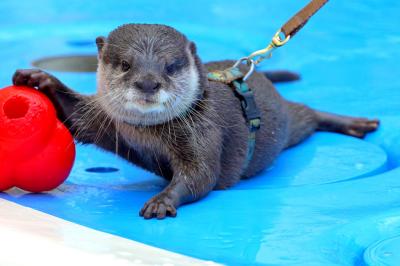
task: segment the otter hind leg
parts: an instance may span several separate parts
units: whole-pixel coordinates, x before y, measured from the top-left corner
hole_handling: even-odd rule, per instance
[[[379,120],[375,119],[359,118],[347,116],[343,116],[324,112],[315,111],[318,123],[317,130],[322,131],[327,131],[336,132],[360,138],[364,138],[367,133],[375,131],[379,125]]]
[[[364,138],[367,133],[375,131],[379,125],[379,120],[375,119],[360,118],[338,115],[314,110],[304,105],[291,102],[288,102],[288,137],[286,147],[290,147],[299,143],[316,131],[324,131],[335,132],[360,138]]]
[[[291,102],[287,102],[288,119],[287,128],[288,132],[287,137],[288,135],[285,148],[293,146],[299,143],[315,132],[318,126],[318,122],[316,114],[312,109],[304,105],[296,103]]]

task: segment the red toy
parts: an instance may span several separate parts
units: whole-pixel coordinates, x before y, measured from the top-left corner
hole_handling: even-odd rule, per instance
[[[0,90],[0,191],[6,190],[14,186],[30,192],[39,192],[51,190],[63,183],[70,173],[75,157],[75,146],[72,136],[66,127],[57,119],[55,110],[52,104],[45,95],[32,88],[20,86],[11,86]]]

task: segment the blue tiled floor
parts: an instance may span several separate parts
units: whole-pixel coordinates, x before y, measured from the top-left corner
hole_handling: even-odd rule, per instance
[[[399,62],[400,57],[399,2],[394,0],[367,0],[362,2],[330,1],[287,46],[276,51],[272,59],[263,65],[263,69],[289,69],[301,73],[302,81],[295,83],[279,85],[278,89],[286,98],[304,103],[322,110],[351,115],[377,117],[383,122],[380,130],[363,140],[327,133],[318,133],[302,144],[283,153],[274,166],[253,179],[244,181],[230,190],[213,192],[205,200],[180,208],[176,219],[146,221],[138,216],[138,211],[145,201],[166,185],[162,179],[139,169],[93,147],[78,147],[77,161],[68,182],[58,190],[46,195],[32,195],[0,194],[2,197],[86,226],[177,252],[232,265],[384,265],[399,265],[400,235],[400,98]],[[142,1],[100,1],[91,3],[54,1],[0,1],[0,88],[9,85],[11,75],[16,68],[30,67],[30,62],[43,56],[95,53],[94,38],[99,35],[105,35],[116,26],[128,22],[165,23],[176,27],[197,43],[203,61],[242,57],[253,50],[263,47],[280,25],[308,1],[301,1],[204,1],[196,3],[189,1]],[[53,73],[71,87],[85,93],[95,92],[95,74]],[[118,168],[118,172],[102,174],[89,174],[85,169],[99,166]]]

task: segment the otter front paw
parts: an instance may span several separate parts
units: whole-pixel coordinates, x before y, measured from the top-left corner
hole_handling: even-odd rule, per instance
[[[152,218],[163,219],[167,216],[174,217],[176,217],[177,213],[176,208],[174,204],[174,200],[165,193],[160,193],[148,201],[141,210],[140,212],[140,216],[144,217],[146,219],[150,219]]]
[[[13,76],[12,81],[14,85],[23,85],[31,87],[36,87],[42,91],[46,94],[54,94],[56,90],[64,86],[60,81],[51,75],[41,70],[37,69],[27,69],[25,70],[17,70]]]

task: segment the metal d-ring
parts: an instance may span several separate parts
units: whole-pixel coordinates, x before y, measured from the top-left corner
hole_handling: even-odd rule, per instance
[[[247,57],[244,57],[235,62],[236,63],[232,66],[236,68],[237,67],[244,61],[245,61],[248,63],[246,64],[250,66],[250,68],[249,70],[243,78],[243,81],[246,81],[253,73],[255,69],[255,62],[251,59]]]

